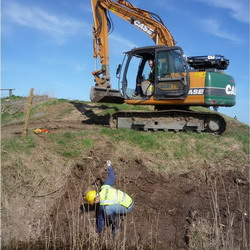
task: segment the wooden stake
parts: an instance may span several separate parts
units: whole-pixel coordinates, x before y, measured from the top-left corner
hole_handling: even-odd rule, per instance
[[[32,108],[33,96],[34,88],[31,88],[30,91],[30,95],[28,99],[28,102],[26,110],[26,114],[24,127],[23,136],[26,137],[27,137],[28,131],[28,127],[30,118],[31,108]]]

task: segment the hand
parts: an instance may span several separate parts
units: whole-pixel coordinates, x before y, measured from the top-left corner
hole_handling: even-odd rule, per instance
[[[105,163],[107,163],[107,167],[111,167],[112,165],[111,161],[109,160]]]

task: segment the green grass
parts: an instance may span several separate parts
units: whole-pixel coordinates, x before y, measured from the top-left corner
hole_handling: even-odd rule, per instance
[[[31,114],[33,114],[45,108],[46,108],[62,103],[67,102],[67,100],[65,99],[48,99],[47,101],[43,102],[32,107]]]
[[[16,121],[18,122],[19,120],[24,121],[25,115],[25,109],[26,105],[22,106],[22,105],[17,107],[14,105],[10,105],[6,107],[6,112],[4,112],[1,116],[1,120],[2,124],[7,124],[12,121]],[[60,103],[67,102],[67,100],[63,99],[50,99],[42,103],[36,105],[32,107],[31,112],[31,120],[33,115],[42,111],[47,108]],[[67,109],[62,115],[69,113],[69,112]]]
[[[54,142],[56,150],[63,156],[65,157],[72,158],[77,157],[85,153],[89,149],[93,148],[95,145],[94,139],[87,137],[93,133],[80,132],[78,133],[66,132],[64,133],[49,134],[48,137],[52,142]]]
[[[229,157],[239,157],[243,153],[239,153],[242,142],[247,138],[239,136],[236,138],[229,136],[216,136],[212,134],[200,134],[192,132],[184,133],[159,132],[151,133],[142,132],[125,129],[114,129],[105,128],[100,131],[101,136],[102,135],[108,136],[113,142],[120,142],[120,145],[125,142],[130,145],[141,150],[153,153],[158,162],[179,161],[183,161],[184,160],[189,163],[197,161],[201,162],[207,159],[213,161],[220,160]],[[164,169],[164,165],[159,164],[158,169]]]
[[[89,148],[89,149],[94,147],[94,141],[93,140],[89,138],[86,138],[80,141],[80,142],[85,148]]]
[[[244,153],[249,154],[250,152],[250,146],[249,137],[249,133],[243,133],[241,134],[235,134],[231,136],[230,137],[234,138],[242,143],[242,148],[243,152],[246,152]]]
[[[56,117],[57,119],[62,118],[68,115],[73,111],[71,110],[75,110],[74,109],[73,105],[72,107],[67,108],[63,110],[59,113],[58,114]]]
[[[31,152],[29,151],[36,147],[36,144],[34,138],[35,137],[29,136],[25,138],[21,137],[15,137],[11,139],[7,140],[4,140],[2,143],[2,150],[3,154],[8,153],[6,152],[11,153],[16,152],[14,153],[23,152]]]
[[[80,133],[64,132],[66,133],[47,134],[46,136],[53,144],[53,149],[61,155],[65,157],[72,158],[77,157],[83,154],[88,150],[95,147],[95,143],[93,139],[88,137],[90,135],[94,133],[78,132]],[[16,153],[24,153],[28,154],[33,149],[37,146],[36,138],[35,134],[26,138],[19,137],[15,137],[11,139],[5,140],[2,143],[2,155],[3,159],[7,154]]]
[[[62,152],[62,155],[65,157],[72,158],[77,157],[81,155],[81,151],[76,150],[72,150],[70,151],[66,151]]]
[[[163,162],[171,162],[184,161],[191,162],[207,160],[214,161],[229,157],[241,157],[245,154],[249,154],[249,127],[233,119],[229,119],[228,130],[221,136],[216,136],[212,134],[188,132],[184,133],[160,132],[143,132],[126,129],[116,129],[104,128],[97,132],[92,131],[74,133],[70,132],[62,133],[54,133],[46,135],[53,144],[55,151],[65,158],[75,158],[87,153],[89,149],[95,148],[101,137],[105,137],[121,147],[125,144],[137,149],[143,159],[143,152],[147,152],[148,155],[152,154],[154,158],[158,161],[157,166],[160,170],[167,168]],[[16,138],[3,142],[3,150],[13,152],[23,151],[25,152],[35,147],[35,142],[33,136],[26,139]],[[102,115],[121,110],[150,110],[152,107],[144,106],[134,106],[126,104],[95,104],[95,106],[100,106],[100,110],[103,110]],[[52,99],[33,107],[32,112],[34,113],[38,112],[44,108],[50,107],[57,104],[67,102],[65,99]],[[204,108],[196,107],[200,111],[204,111]],[[22,111],[17,116],[23,116]],[[69,110],[64,111],[69,113]]]
[[[107,128],[105,128],[100,131],[101,136],[102,135],[106,135],[110,137],[114,141],[127,141],[139,147],[144,150],[160,149],[162,148],[160,144],[156,139],[154,134],[152,133],[148,133],[136,131],[128,129],[117,129],[115,130]]]
[[[12,112],[6,112],[1,115],[1,117],[2,123],[12,120],[21,119],[19,118],[24,118],[25,112],[21,111],[17,111],[16,113],[15,110],[12,114]]]

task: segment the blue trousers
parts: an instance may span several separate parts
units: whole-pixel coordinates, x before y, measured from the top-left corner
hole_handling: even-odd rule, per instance
[[[119,204],[118,204],[103,206],[104,211],[107,216],[109,216],[113,214],[116,215],[125,215],[131,211],[133,207],[133,202],[130,206],[130,207],[127,208]]]
[[[115,236],[116,232],[116,231],[119,227],[120,217],[121,216],[125,215],[131,211],[133,207],[133,203],[130,205],[131,206],[127,208],[119,204],[118,204],[103,206],[103,208],[106,220],[106,223],[108,222],[107,220],[109,220],[111,224],[112,228],[112,235]]]

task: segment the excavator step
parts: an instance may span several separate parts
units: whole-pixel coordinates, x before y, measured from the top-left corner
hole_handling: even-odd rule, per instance
[[[119,90],[109,88],[93,87],[91,89],[90,95],[90,99],[92,102],[111,103],[117,103],[119,104],[124,103],[124,99],[121,95]]]
[[[193,131],[201,133],[202,132],[221,134],[225,131],[226,127],[226,123],[223,117],[217,114],[204,112],[200,112],[179,110],[169,110],[167,111],[141,112],[137,111],[128,112],[126,111],[120,111],[115,113],[111,118],[110,122],[110,126],[114,128],[127,128],[136,130],[149,131],[173,131],[177,132],[182,131]]]

